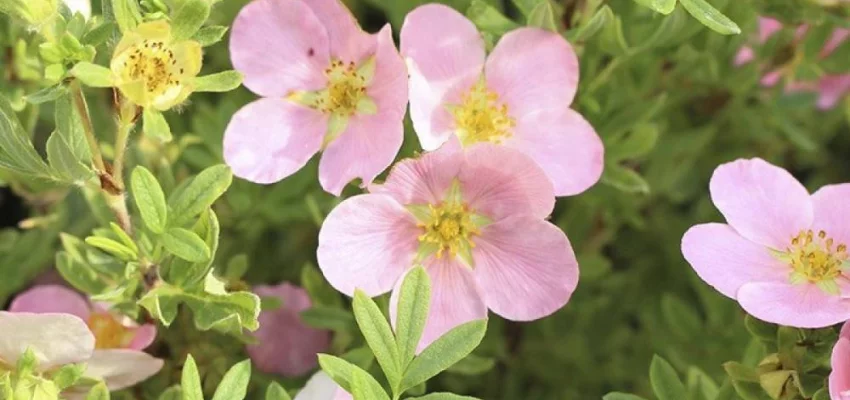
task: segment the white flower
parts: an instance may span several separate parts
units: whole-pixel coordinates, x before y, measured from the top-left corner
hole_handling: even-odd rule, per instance
[[[78,12],[82,14],[87,20],[91,17],[91,5],[90,0],[63,0],[66,6],[74,13]]]
[[[331,379],[326,373],[319,371],[310,378],[305,386],[297,395],[294,400],[353,400],[352,396],[346,392]]]

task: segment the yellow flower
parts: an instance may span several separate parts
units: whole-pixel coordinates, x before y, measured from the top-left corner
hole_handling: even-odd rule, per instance
[[[110,64],[112,82],[126,98],[139,106],[163,111],[183,102],[193,91],[194,82],[202,64],[202,53],[201,46],[198,42],[191,40],[173,41],[170,24],[163,20],[140,24],[134,31],[126,32],[116,47]]]

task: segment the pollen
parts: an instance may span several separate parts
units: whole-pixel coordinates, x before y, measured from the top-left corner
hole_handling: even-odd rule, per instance
[[[501,103],[497,93],[487,88],[482,80],[461,96],[461,104],[450,106],[449,110],[453,116],[457,133],[463,145],[469,145],[480,142],[492,142],[498,144],[511,137],[516,124],[515,118],[510,117],[507,104]]]
[[[106,312],[99,312],[97,313],[92,313],[88,319],[87,324],[95,337],[95,347],[98,349],[108,349],[123,348],[130,342],[131,336],[130,330],[126,327],[112,315]]]
[[[149,96],[154,97],[161,95],[171,88],[179,86],[181,82],[182,68],[178,66],[173,50],[164,41],[144,40],[127,49],[128,55],[124,58],[121,73],[126,81],[142,81],[146,92]]]
[[[437,205],[429,205],[430,216],[426,222],[421,222],[417,225],[425,231],[418,237],[421,244],[437,245],[436,257],[440,258],[446,251],[453,257],[465,248],[474,248],[473,236],[479,235],[480,231],[473,221],[473,212],[465,203],[448,202]]]
[[[848,265],[848,255],[847,246],[842,243],[836,243],[834,239],[829,237],[825,231],[821,230],[816,232],[812,230],[801,231],[797,236],[793,237],[782,258],[786,259],[790,264],[793,270],[791,277],[792,282],[806,282],[818,284],[823,287],[824,284],[833,285],[835,280],[842,274],[842,270]]]

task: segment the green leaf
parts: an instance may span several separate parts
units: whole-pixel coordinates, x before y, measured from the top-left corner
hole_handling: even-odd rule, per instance
[[[6,98],[0,95],[0,168],[5,168],[18,173],[44,179],[53,179],[50,168],[38,154],[32,144],[29,137],[18,120],[15,112]]]
[[[61,97],[67,93],[67,88],[61,84],[51,86],[47,87],[26,96],[26,101],[32,104],[40,104],[53,101]]]
[[[612,15],[612,19],[602,27],[599,41],[600,49],[605,52],[615,56],[622,56],[626,54],[631,50],[628,42],[625,37],[621,17],[617,15]]]
[[[479,356],[475,354],[471,354],[447,369],[447,371],[456,374],[471,376],[477,376],[485,373],[491,370],[496,364],[496,360],[492,358]]]
[[[211,257],[210,250],[204,241],[195,233],[187,229],[181,228],[169,228],[159,240],[168,251],[182,259],[192,262],[201,262],[208,261]]]
[[[535,6],[527,18],[527,25],[529,26],[536,27],[554,32],[558,32],[559,31],[554,8],[549,0],[546,0]]]
[[[210,207],[228,188],[232,181],[232,171],[225,165],[217,165],[206,169],[189,181],[183,189],[173,194],[168,202],[171,225],[179,226],[191,220]]]
[[[596,12],[592,17],[579,27],[567,33],[566,37],[571,42],[582,42],[591,38],[605,26],[615,20],[614,13],[608,5],[604,5],[596,11]]]
[[[98,46],[106,42],[117,27],[117,24],[109,21],[104,21],[91,29],[84,34],[80,41],[82,45]]]
[[[675,8],[676,0],[634,0],[635,2],[651,9],[659,13],[666,15],[671,13]]]
[[[690,14],[704,25],[718,33],[726,35],[736,34],[740,34],[741,30],[738,25],[704,0],[680,0],[681,3]]]
[[[402,283],[398,302],[396,328],[397,326],[397,340],[401,367],[405,368],[413,358],[423,332],[428,315],[431,296],[430,280],[426,271],[419,265],[407,273]]]
[[[483,0],[472,0],[469,7],[466,12],[466,16],[481,30],[485,32],[497,35],[501,35],[519,27],[518,25],[492,6]]]
[[[180,304],[186,304],[193,312],[194,325],[199,329],[204,331],[214,329],[221,332],[233,334],[241,334],[243,328],[253,331],[259,327],[258,318],[260,310],[260,298],[251,292],[238,292],[222,294],[215,294],[197,290],[187,291],[167,283],[163,283],[146,293],[137,303],[150,312],[152,316],[167,326],[173,322]]]
[[[342,301],[338,292],[329,285],[322,274],[315,266],[308,264],[302,268],[301,277],[301,285],[308,293],[314,305],[320,305],[337,308],[342,308]]]
[[[206,47],[215,44],[222,40],[228,29],[228,26],[215,25],[211,26],[205,26],[201,28],[192,36],[192,40],[197,41],[201,46]]]
[[[181,386],[182,388],[183,400],[204,400],[202,386],[199,373],[194,359],[192,355],[188,353],[183,368],[181,378]]]
[[[398,348],[391,328],[387,320],[375,302],[359,289],[354,292],[353,309],[357,323],[366,340],[392,387],[396,388],[401,379],[402,371]]]
[[[109,400],[110,398],[109,390],[104,382],[101,382],[92,387],[85,399],[88,400]]]
[[[487,331],[487,320],[476,320],[461,325],[453,329],[435,341],[418,355],[408,367],[403,379],[401,388],[402,392],[430,379],[469,355],[480,343]]]
[[[318,359],[322,370],[326,373],[341,387],[346,391],[350,393],[352,388],[351,380],[355,370],[359,370],[360,368],[349,362],[341,358],[325,354],[318,354]]]
[[[123,244],[108,238],[97,236],[90,236],[85,239],[85,243],[91,246],[95,247],[124,261],[132,261],[138,259],[138,254],[130,248]]]
[[[106,289],[106,284],[97,273],[94,269],[81,260],[72,256],[69,252],[64,251],[56,254],[56,266],[57,270],[64,279],[75,288],[86,293],[96,294],[101,293]]]
[[[91,153],[85,135],[83,124],[79,113],[74,110],[71,98],[69,94],[58,99],[55,104],[55,111],[54,115],[56,124],[56,131],[68,145],[75,158],[87,165],[91,165]]]
[[[209,0],[182,0],[179,4],[173,11],[171,15],[172,27],[172,35],[175,41],[178,41],[191,38],[200,29],[203,24],[209,17],[211,7]]]
[[[292,400],[288,393],[279,383],[275,382],[271,382],[268,387],[265,393],[265,400]]]
[[[210,257],[207,261],[197,262],[191,262],[179,259],[175,259],[171,264],[167,272],[167,281],[182,287],[187,287],[201,281],[208,276],[208,272],[211,266],[218,248],[220,229],[218,218],[212,209],[208,209],[196,223],[192,230],[197,235],[203,239],[210,252]]]
[[[379,383],[368,373],[360,369],[353,369],[351,383],[352,385],[351,390],[354,400],[391,400]]]
[[[70,73],[86,85],[93,87],[111,87],[114,85],[111,71],[106,67],[88,62],[79,62],[71,69]]]
[[[604,397],[603,395],[603,400],[647,400],[644,398],[636,395],[625,393],[617,392],[607,393]]]
[[[680,338],[686,340],[699,335],[703,328],[703,324],[697,313],[690,304],[683,301],[674,295],[665,293],[662,297],[661,303],[663,316],[671,332]]]
[[[52,380],[60,390],[63,390],[74,385],[83,375],[83,374],[87,366],[83,363],[78,364],[68,364],[63,366],[52,375]]]
[[[94,177],[94,171],[85,164],[75,154],[69,143],[68,144],[59,132],[54,132],[48,139],[46,145],[46,151],[48,160],[55,176],[59,177],[66,182],[81,185],[87,180]]]
[[[183,400],[183,391],[180,385],[175,385],[168,388],[162,393],[160,395],[157,399],[160,400]]]
[[[657,126],[653,124],[642,123],[635,126],[627,137],[609,146],[606,153],[606,159],[613,161],[618,161],[626,159],[632,159],[646,155],[655,147],[659,136],[659,130]]]
[[[251,360],[244,360],[231,367],[224,376],[215,393],[212,400],[225,400],[244,399],[246,395],[251,373]]]
[[[133,171],[131,178],[131,186],[133,198],[140,212],[142,219],[148,228],[153,232],[157,234],[162,234],[165,230],[167,223],[167,205],[163,191],[155,177],[147,168],[140,166]]]
[[[659,400],[681,400],[687,398],[687,392],[684,385],[678,376],[674,368],[665,360],[659,356],[655,355],[652,360],[650,367],[650,382],[654,392]]]
[[[158,139],[160,142],[165,143],[169,142],[173,139],[170,126],[162,113],[152,108],[145,108],[143,112],[143,121],[145,134],[151,137]]]
[[[745,316],[745,326],[751,335],[766,343],[776,343],[777,337],[778,326],[758,319],[748,314]]]
[[[194,90],[197,92],[226,92],[234,89],[241,85],[243,78],[242,74],[234,70],[230,70],[195,78],[194,83],[195,85]]]
[[[611,163],[607,163],[600,182],[607,184],[627,193],[649,193],[650,189],[649,184],[635,171],[617,164]]]
[[[474,397],[468,396],[464,396],[451,393],[437,392],[438,393],[433,393],[420,397],[408,398],[408,400],[477,400],[479,399]]]
[[[125,33],[134,29],[142,18],[138,6],[138,0],[110,0],[113,14],[121,32]]]

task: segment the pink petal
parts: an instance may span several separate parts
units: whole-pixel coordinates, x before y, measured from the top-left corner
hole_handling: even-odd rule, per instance
[[[771,87],[776,85],[782,77],[783,72],[780,68],[769,72],[764,75],[760,81],[761,85],[767,87]]]
[[[820,57],[825,58],[827,57],[841,45],[846,39],[850,38],[850,30],[838,28],[834,30],[821,51]]]
[[[850,74],[845,75],[829,76],[821,78],[818,84],[820,92],[820,94],[817,105],[819,109],[826,110],[834,108],[841,99],[850,92]]]
[[[451,257],[444,256],[440,258],[432,257],[428,259],[424,265],[431,281],[431,296],[429,313],[424,331],[416,352],[421,352],[437,339],[452,329],[466,322],[487,318],[487,308],[482,297],[482,293],[475,281],[474,273]],[[390,313],[391,321],[395,324],[399,292],[402,280],[401,278],[391,294]]]
[[[759,42],[762,43],[766,42],[769,38],[782,29],[782,24],[777,20],[772,18],[766,17],[758,17],[759,31]]]
[[[418,7],[407,15],[400,33],[401,52],[407,61],[410,74],[410,108],[411,120],[424,150],[431,151],[436,149],[453,134],[452,119],[444,104],[452,102],[447,98],[449,91],[459,92],[468,87],[478,79],[481,73],[485,58],[485,48],[483,40],[476,27],[466,17],[449,7],[438,4],[429,4]]]
[[[0,357],[5,365],[15,365],[19,359],[28,348],[32,350],[38,362],[38,371],[46,371],[67,364],[83,362],[89,358],[94,350],[95,339],[85,322],[76,316],[62,313],[37,313],[0,311],[0,346]]]
[[[850,391],[850,339],[842,335],[835,345],[832,352],[831,361],[832,370],[829,376],[829,390],[831,399],[838,400],[843,400],[842,392]],[[842,331],[849,325],[846,322]]]
[[[826,232],[829,237],[835,240],[836,245],[843,244],[850,247],[850,202],[850,183],[823,186],[811,196],[814,213],[814,219],[812,224],[812,228],[815,232],[822,230]]]
[[[328,84],[322,71],[330,64],[330,52],[328,33],[306,3],[301,0],[255,0],[244,6],[235,19],[231,33],[230,46],[231,59],[235,69],[244,75],[244,85],[259,95],[273,97],[283,97],[295,90],[320,90]]]
[[[25,291],[16,296],[11,303],[8,310],[12,312],[47,313],[64,313],[74,315],[85,321],[88,320],[90,313],[90,306],[87,300],[79,293],[69,288],[59,285],[39,285]]]
[[[372,297],[388,292],[404,272],[410,267],[418,245],[418,236],[422,233],[411,214],[392,197],[380,194],[368,194],[355,196],[345,200],[333,210],[326,218],[319,234],[319,246],[317,252],[318,264],[330,284],[339,291],[351,296],[357,287]]]
[[[378,110],[374,115],[356,115],[350,119],[347,130],[331,143],[324,152],[319,167],[319,179],[326,191],[339,196],[347,183],[356,178],[361,178],[364,186],[369,184],[393,162],[401,146],[404,135],[403,121],[407,103],[407,73],[403,61],[398,54],[394,45],[391,28],[387,24],[378,35],[378,49],[376,55],[376,69],[373,83],[367,89],[367,93],[376,103]]]
[[[569,43],[561,36],[556,33],[536,28],[519,28],[504,35],[495,47],[486,62],[485,73],[488,87],[500,94],[500,100],[507,104],[509,113],[517,119],[523,119],[526,115],[548,110],[563,112],[569,107],[575,95],[579,79],[579,66],[577,56]]]
[[[774,249],[785,249],[799,232],[810,227],[813,216],[812,206],[808,192],[790,173],[761,159],[741,159],[721,165],[716,169],[711,179],[710,186],[711,197],[715,205],[734,229],[745,238]]]
[[[529,216],[512,216],[483,228],[481,236],[475,239],[476,246],[473,251],[475,266],[473,272],[487,306],[495,313],[510,320],[529,321],[550,315],[566,304],[578,284],[579,272],[577,260],[567,237],[560,229],[548,222]]]
[[[246,105],[233,116],[225,132],[224,139],[224,158],[236,176],[257,183],[267,184],[276,182],[300,170],[320,148],[327,129],[327,116],[315,110],[291,103],[283,99],[275,98],[262,98]]]
[[[755,59],[755,54],[752,48],[748,46],[744,46],[737,52],[733,62],[734,66],[740,66],[748,63]]]
[[[293,400],[353,400],[352,396],[346,392],[338,385],[323,371],[319,371],[310,378],[302,389],[298,393]]]
[[[403,205],[418,204],[438,204],[444,199],[446,191],[450,188],[454,179],[458,176],[460,169],[464,162],[464,154],[457,140],[452,140],[436,151],[423,154],[416,158],[410,158],[397,162],[393,167],[384,184],[370,186],[370,192],[386,194],[394,198]]]
[[[277,298],[282,301],[282,306],[276,310],[262,311],[259,317],[260,327],[254,334],[259,344],[246,346],[247,351],[259,370],[272,374],[277,374],[289,377],[296,377],[306,374],[318,365],[317,353],[326,352],[330,345],[330,332],[309,327],[301,320],[300,313],[312,305],[306,290],[287,283],[283,283],[277,286],[256,286],[253,291],[261,296]]]
[[[745,283],[754,282],[787,282],[791,271],[790,267],[771,255],[768,248],[743,238],[728,225],[716,223],[695,225],[686,232],[682,240],[681,249],[685,258],[704,281],[728,297],[735,298],[739,288]]]
[[[134,331],[134,336],[127,348],[135,350],[143,350],[152,344],[156,337],[157,332],[156,325],[150,324],[145,324],[133,329]]]
[[[524,115],[517,123],[516,135],[505,144],[516,148],[528,155],[541,167],[553,183],[555,196],[566,196],[578,194],[586,190],[597,182],[601,176],[604,164],[604,145],[594,129],[580,114],[571,109],[545,110],[537,113]]]
[[[485,143],[469,146],[466,152],[466,161],[458,175],[463,198],[476,212],[494,220],[514,215],[530,215],[541,219],[546,217],[552,212],[555,202],[552,183],[543,171],[531,158],[517,150],[508,147]]]
[[[340,0],[304,0],[306,5],[311,8],[314,14],[326,29],[330,46],[330,53],[332,57],[347,62],[352,62],[359,64],[375,52],[375,40],[373,36],[363,31],[352,14]],[[324,64],[323,68],[328,67]]]
[[[145,380],[156,374],[163,367],[163,360],[155,358],[146,353],[140,351],[124,349],[112,349],[108,350],[96,350],[86,366],[85,376],[96,379],[103,379],[111,391],[127,388]]]
[[[850,299],[828,294],[813,284],[807,284],[793,285],[789,283],[770,282],[746,283],[741,286],[737,294],[737,299],[743,308],[758,319],[778,324],[801,328],[820,328],[836,324],[850,319]]]

